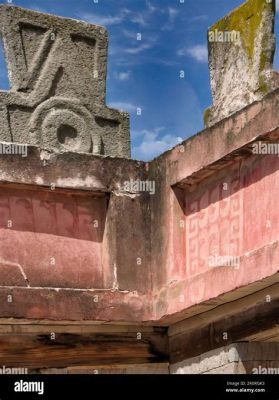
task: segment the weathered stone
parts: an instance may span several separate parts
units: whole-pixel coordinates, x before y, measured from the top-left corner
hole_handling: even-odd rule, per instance
[[[235,343],[230,345],[205,353],[200,356],[196,357],[174,364],[170,366],[170,372],[173,374],[235,374],[279,374],[279,343]]]
[[[244,4],[216,23],[208,30],[209,65],[213,106],[207,109],[204,114],[204,121],[206,126],[210,126],[236,112],[255,101],[260,100],[269,92],[279,86],[278,73],[272,70],[275,47],[274,26],[275,0],[248,0]]]
[[[75,20],[67,19],[6,5],[0,5],[0,21],[5,53],[8,65],[11,90],[7,92],[0,92],[0,140],[5,141],[31,144],[58,151],[73,151],[124,157],[130,157],[129,114],[105,107],[105,90],[108,40],[106,30],[102,27]]]

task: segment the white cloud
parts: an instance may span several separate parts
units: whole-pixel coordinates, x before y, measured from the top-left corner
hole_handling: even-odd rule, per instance
[[[79,13],[78,17],[81,19],[93,24],[104,26],[106,26],[118,24],[122,23],[123,21],[130,12],[129,10],[125,9],[124,9],[120,11],[118,15],[105,15],[103,16],[92,13]]]
[[[135,41],[135,47],[129,47],[124,50],[125,53],[132,54],[137,54],[149,49],[153,47],[157,41],[159,37],[152,35],[145,37],[140,41]]]
[[[276,11],[279,12],[279,0],[276,0]]]
[[[196,16],[190,19],[189,21],[191,22],[195,22],[208,20],[208,15],[200,15]]]
[[[173,29],[174,29],[174,25],[176,18],[178,14],[178,10],[174,9],[176,8],[168,7],[166,11],[165,10],[161,12],[164,14],[166,13],[168,17],[168,19],[164,26],[162,28],[163,31],[169,31]]]
[[[141,144],[133,148],[133,157],[140,160],[148,161],[159,155],[164,152],[170,149],[182,141],[181,137],[177,137],[169,134],[166,134],[161,137],[158,135],[166,129],[164,127],[160,127],[153,130],[144,130],[140,132],[135,132],[133,135],[137,137],[142,136]]]
[[[124,81],[129,80],[131,76],[131,71],[124,71],[120,72],[115,72],[114,75],[117,80]]]
[[[141,107],[139,105],[135,105],[131,103],[121,102],[111,102],[107,105],[110,107],[118,109],[118,110],[130,112],[132,113],[137,111],[138,110],[136,109]]]
[[[136,40],[137,36],[137,32],[132,31],[134,32],[128,30],[124,28],[123,30],[122,28],[122,32],[124,36],[130,39]]]
[[[152,13],[156,11],[157,10],[156,8],[151,2],[147,0],[146,3],[147,6],[149,11]]]
[[[206,46],[204,45],[196,45],[191,47],[179,49],[177,53],[180,56],[184,56],[188,55],[190,56],[198,62],[203,63],[207,63],[208,59],[208,51]]]
[[[144,16],[146,15],[142,13],[138,13],[136,14],[132,17],[131,18],[131,22],[132,22],[141,26],[144,27],[148,25],[146,16]]]
[[[178,50],[177,53],[178,56],[183,56],[187,55],[187,53],[188,49],[186,48],[182,48]]]
[[[137,54],[143,51],[150,49],[152,46],[152,45],[148,43],[145,43],[137,47],[131,48],[126,48],[125,51],[126,53],[131,54]]]
[[[153,5],[150,1],[146,1],[146,10],[139,12],[136,13],[130,17],[130,21],[143,27],[145,27],[149,25],[150,24],[150,20],[152,16],[157,10],[157,8],[153,6]]]
[[[169,23],[173,24],[175,20],[178,13],[178,10],[175,9],[171,7],[168,8],[169,19]]]

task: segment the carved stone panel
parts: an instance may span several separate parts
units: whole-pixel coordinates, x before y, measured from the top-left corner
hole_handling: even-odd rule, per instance
[[[1,32],[8,67],[11,90],[7,92],[0,91],[0,140],[4,141],[33,144],[56,151],[73,151],[124,157],[130,157],[129,118],[128,114],[106,107],[105,100],[108,39],[105,28],[80,21],[58,17],[7,5],[0,5]]]

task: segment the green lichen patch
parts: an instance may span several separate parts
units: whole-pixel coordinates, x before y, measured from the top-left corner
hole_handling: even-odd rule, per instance
[[[259,81],[259,86],[258,90],[262,93],[267,93],[269,89],[267,84],[263,76],[260,76]]]
[[[267,11],[275,13],[275,0],[272,0],[270,4],[265,0],[248,0],[248,1],[228,15],[213,25],[210,30],[228,31],[232,31],[234,30],[240,32],[241,39],[249,60],[252,62],[253,60],[255,45],[255,41],[263,19],[264,11]],[[265,67],[266,62],[264,53],[261,57],[261,67]]]
[[[210,116],[210,109],[211,111],[210,107],[206,109],[205,109],[203,117],[204,121],[204,125],[207,126],[208,126],[208,124]]]

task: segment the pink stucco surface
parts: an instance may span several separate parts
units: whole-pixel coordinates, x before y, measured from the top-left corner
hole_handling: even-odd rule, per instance
[[[185,235],[186,255],[186,277],[191,277],[201,274],[209,269],[209,258],[215,255],[231,257],[238,257],[254,250],[259,249],[272,242],[278,240],[279,219],[276,204],[276,199],[279,195],[279,157],[270,155],[259,157],[255,156],[244,162],[237,162],[233,166],[218,173],[192,193],[185,192],[185,220],[186,230]]]
[[[0,278],[2,286],[12,286],[16,276],[21,280],[21,286],[29,285],[33,287],[104,288],[102,265],[102,244],[107,205],[105,197],[81,196],[70,194],[59,194],[48,192],[6,189],[0,192],[0,241],[1,245],[0,264]]]
[[[183,201],[170,207],[168,231],[169,241],[167,248],[168,259],[165,261],[168,266],[165,282],[157,292],[157,315],[169,315],[188,308],[263,279],[277,273],[279,264],[278,252],[279,224],[276,200],[279,195],[279,157],[271,155],[264,156],[252,156],[245,160],[237,161],[231,166],[220,171],[201,183],[192,192],[186,189],[182,190]],[[172,202],[178,203],[176,196],[170,195]],[[179,226],[179,230],[172,228]]]
[[[0,157],[2,176],[0,199],[0,296],[1,300],[0,317],[63,319],[123,322],[141,322],[164,324],[183,318],[184,313],[198,305],[215,304],[227,294],[251,287],[256,283],[276,276],[279,264],[278,225],[279,157],[272,155],[252,155],[251,144],[258,139],[279,140],[278,90],[260,102],[252,105],[233,116],[187,140],[148,164],[131,160],[66,153],[53,156],[46,168],[42,160],[41,149],[30,146],[28,159]],[[123,189],[125,181],[155,181],[155,193],[134,193]],[[213,256],[239,258],[238,266],[210,265],[209,258]],[[13,295],[13,302],[7,302],[7,295]]]

